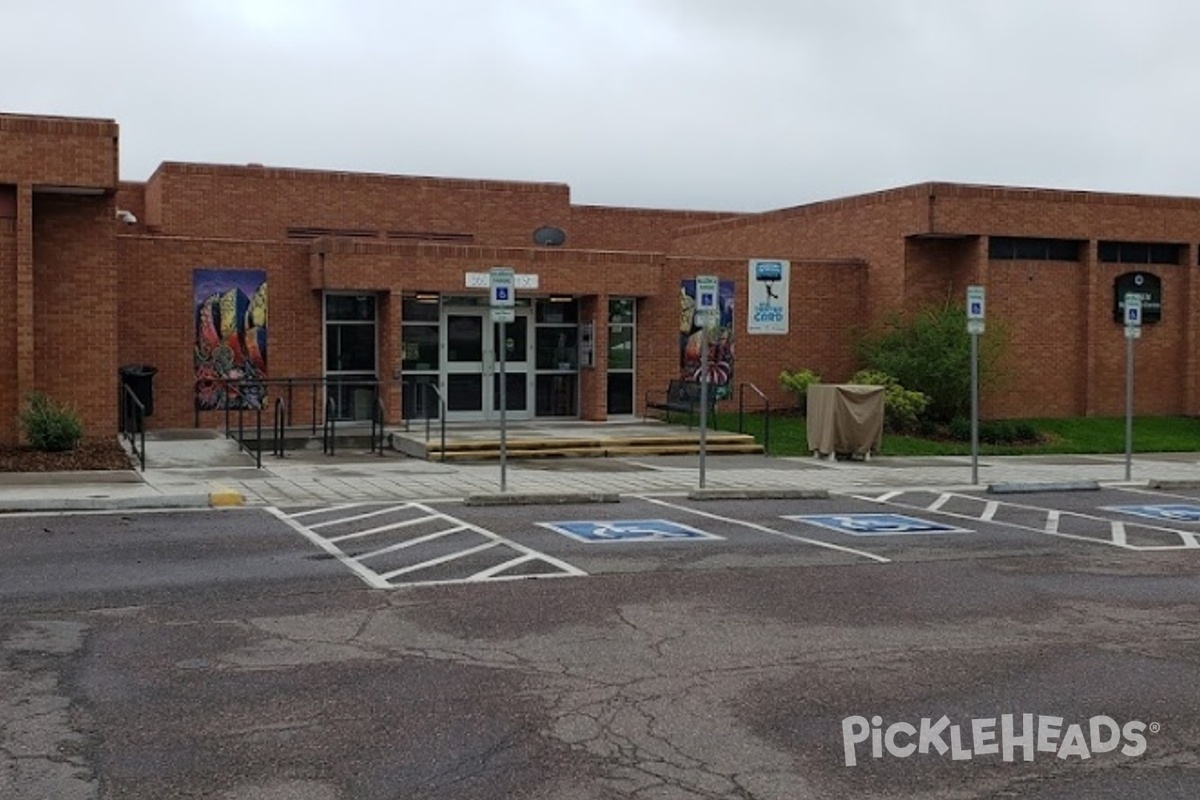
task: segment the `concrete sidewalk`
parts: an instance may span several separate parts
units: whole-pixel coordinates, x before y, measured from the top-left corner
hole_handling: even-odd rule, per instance
[[[146,472],[16,474],[0,475],[0,511],[37,511],[184,508],[248,504],[277,506],[424,499],[456,499],[500,493],[501,472],[499,463],[441,463],[344,449],[335,457],[291,452],[285,460],[264,455],[261,469],[229,439],[201,438],[152,442]],[[1076,485],[1086,481],[1112,486],[1126,483],[1124,455],[989,457],[979,459],[979,483],[972,486],[970,457],[876,457],[869,461],[829,461],[815,458],[723,455],[707,457],[705,489],[759,493],[783,492],[880,493],[899,488],[982,490],[995,484]],[[506,470],[507,493],[550,498],[564,495],[685,494],[699,488],[698,456],[655,456],[651,457],[509,460]],[[1200,485],[1200,453],[1140,454],[1132,461],[1132,485]]]

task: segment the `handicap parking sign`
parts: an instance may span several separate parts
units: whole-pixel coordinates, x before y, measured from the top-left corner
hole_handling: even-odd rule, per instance
[[[642,519],[637,520],[569,521],[539,523],[539,525],[577,540],[589,543],[610,542],[652,542],[675,541],[720,540],[722,537],[676,522],[662,519]]]
[[[1156,505],[1133,505],[1111,506],[1102,507],[1102,510],[1114,511],[1132,515],[1173,522],[1200,522],[1200,506],[1188,504],[1158,504]]]
[[[965,529],[905,515],[886,513],[851,513],[843,514],[786,516],[785,519],[808,523],[853,536],[874,536],[953,533],[971,532]]]

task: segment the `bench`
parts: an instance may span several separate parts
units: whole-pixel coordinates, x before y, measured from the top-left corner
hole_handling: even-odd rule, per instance
[[[665,392],[659,393],[651,391],[646,393],[644,405],[646,410],[656,410],[665,412],[665,421],[670,422],[671,411],[692,415],[699,413],[701,398],[701,384],[697,381],[678,379],[671,379]],[[708,417],[715,420],[716,402],[716,388],[710,384],[708,391]],[[661,400],[655,399],[655,395],[662,396]],[[689,428],[691,422],[689,417]]]

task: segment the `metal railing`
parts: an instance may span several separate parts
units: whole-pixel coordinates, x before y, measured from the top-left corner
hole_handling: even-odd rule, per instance
[[[145,406],[128,384],[120,383],[119,407],[121,408],[120,433],[130,445],[133,454],[137,457],[140,471],[144,472],[146,455],[145,444]]]
[[[335,398],[331,397],[327,397],[325,408],[325,418],[322,427],[322,451],[327,455],[333,456],[335,454],[336,420],[336,405]]]
[[[447,406],[445,398],[441,390],[435,383],[425,383],[426,413],[425,420],[426,430],[425,439],[427,445],[430,438],[430,417],[428,413],[429,406],[428,399],[428,393],[431,388],[438,397],[438,402],[440,429],[440,456],[439,460],[444,462],[446,457],[446,420]]]
[[[384,456],[384,439],[385,433],[384,429],[386,414],[386,410],[382,397],[377,396],[374,405],[371,421],[370,452],[376,453],[380,456]]]
[[[286,412],[285,405],[282,398],[277,398],[274,405],[274,414],[272,426],[272,433],[273,443],[272,454],[278,458],[285,458]]]
[[[748,387],[761,398],[763,405],[763,439],[764,453],[770,456],[770,402],[766,395],[754,384],[750,382],[742,382],[739,387],[738,414],[738,433],[745,433],[744,421],[745,407],[745,389]]]

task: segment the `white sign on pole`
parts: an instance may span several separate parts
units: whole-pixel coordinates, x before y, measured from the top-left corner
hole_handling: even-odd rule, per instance
[[[490,307],[495,308],[511,308],[515,306],[515,272],[512,268],[504,267],[495,267],[490,270]]]
[[[696,311],[716,311],[718,307],[718,300],[719,282],[717,276],[696,276]]]
[[[1126,327],[1137,328],[1142,325],[1142,295],[1134,293],[1127,293],[1124,298],[1124,322]]]
[[[967,286],[967,320],[985,320],[985,288],[982,286]]]
[[[491,320],[495,323],[510,323],[515,322],[515,308],[494,307],[490,309]]]

